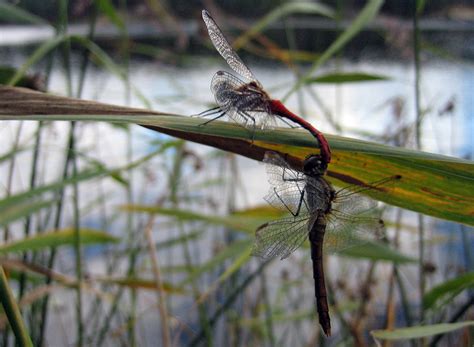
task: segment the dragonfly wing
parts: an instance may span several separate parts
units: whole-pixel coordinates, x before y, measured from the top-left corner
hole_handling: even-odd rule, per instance
[[[294,215],[301,211],[307,211],[307,206],[305,192],[306,179],[304,175],[293,169],[289,165],[280,155],[274,152],[266,151],[263,162],[266,164],[267,177],[271,187],[265,199],[269,204],[279,209],[286,210]]]
[[[264,101],[261,94],[253,92],[248,88],[248,84],[244,82],[235,76],[225,71],[218,71],[214,76],[211,82],[211,90],[215,97],[216,102],[224,113],[231,119],[240,125],[245,127],[254,129],[259,126],[263,127],[275,117],[270,117],[267,108],[267,102]]]
[[[354,215],[373,216],[377,211],[377,202],[374,200],[362,195],[358,194],[346,194],[341,196],[338,192],[336,195],[332,207],[334,211],[348,215]]]
[[[332,252],[352,247],[368,241],[377,239],[383,236],[382,232],[384,227],[383,222],[380,218],[380,213],[376,207],[376,202],[361,195],[354,194],[345,198],[341,202],[337,197],[333,203],[331,215],[328,219],[327,234],[325,247]]]
[[[230,73],[223,71],[218,71],[214,76],[211,82],[211,90],[215,98],[216,103],[218,104],[222,111],[224,111],[227,113],[232,112],[236,112],[236,103],[242,96],[239,91],[245,86],[245,82],[244,82]]]
[[[251,254],[265,259],[269,259],[274,257],[279,256],[283,259],[287,257],[303,243],[308,234],[308,221],[310,220],[308,213],[295,218],[290,217],[277,220],[266,223],[259,227],[256,232],[255,243]]]
[[[202,17],[206,25],[211,40],[213,44],[216,49],[226,61],[231,68],[240,75],[250,80],[258,82],[250,70],[243,62],[233,49],[214,20],[206,10],[202,10]]]

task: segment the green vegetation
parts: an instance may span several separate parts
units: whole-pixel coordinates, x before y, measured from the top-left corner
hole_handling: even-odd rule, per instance
[[[308,245],[285,262],[256,260],[251,254],[255,230],[263,223],[280,218],[285,214],[264,204],[239,210],[237,198],[245,194],[241,181],[249,179],[237,162],[238,155],[261,161],[266,150],[286,154],[298,169],[306,157],[318,150],[314,139],[302,129],[280,128],[250,132],[234,123],[215,121],[203,127],[201,118],[150,110],[159,109],[129,73],[134,51],[146,55],[179,56],[162,47],[150,49],[129,37],[126,1],[96,0],[88,11],[88,35],[73,35],[68,32],[70,14],[67,1],[59,1],[54,23],[10,3],[0,4],[0,20],[49,26],[56,35],[35,47],[18,68],[0,66],[0,122],[15,129],[11,142],[1,140],[0,167],[5,171],[0,199],[0,271],[2,346],[23,345],[48,345],[53,336],[78,346],[110,344],[151,345],[160,339],[161,345],[218,345],[224,342],[239,345],[291,345],[326,344],[317,326]],[[311,3],[280,2],[235,38],[235,48],[281,61],[295,72],[295,81],[286,84],[282,95],[298,97],[302,111],[306,93],[319,103],[328,122],[338,134],[327,136],[334,157],[326,176],[338,187],[353,184],[363,187],[386,178],[398,176],[382,189],[362,191],[383,204],[387,233],[380,238],[337,250],[326,265],[335,271],[326,271],[331,315],[337,329],[330,344],[371,345],[374,341],[407,340],[435,343],[449,334],[467,336],[474,323],[467,318],[473,307],[472,230],[474,223],[474,165],[472,161],[421,151],[421,130],[436,112],[422,102],[420,47],[429,47],[418,31],[418,17],[423,18],[423,1],[414,9],[413,58],[415,62],[416,120],[409,124],[409,137],[403,137],[406,128],[389,138],[367,132],[354,139],[312,88],[322,85],[353,86],[364,83],[393,83],[397,77],[362,71],[341,71],[343,49],[378,17],[384,1],[371,0],[355,13],[324,52],[297,51],[294,31],[285,26],[288,50],[269,40],[269,27],[294,15],[321,16],[339,26],[345,8]],[[435,223],[424,215],[451,222],[460,230],[456,251],[467,259],[465,268],[440,273],[441,261],[435,251],[451,243],[446,234],[426,233]],[[81,99],[90,73],[104,70],[124,85],[125,95],[113,105]],[[35,70],[46,76],[44,83],[47,91],[53,71],[60,71],[66,81],[61,95],[27,90],[19,86],[35,87],[37,80],[28,75]],[[119,33],[112,49],[95,39],[98,20],[108,20]],[[113,165],[101,159],[99,141],[111,133],[120,134],[121,143],[109,142],[121,164]],[[151,8],[154,15],[182,35],[170,9],[158,1]],[[54,162],[47,138],[64,134],[61,160]],[[138,124],[159,137],[145,140],[147,151],[135,149]],[[50,323],[63,320],[62,309],[76,324],[52,330]],[[214,147],[208,154],[200,154],[190,142]],[[37,121],[33,135],[25,135],[25,121]],[[196,105],[189,113],[199,113],[205,103],[187,95]],[[308,70],[300,69],[296,56],[312,63]],[[336,63],[332,72],[320,72],[332,58]],[[123,107],[133,97],[142,107]],[[152,329],[155,341],[147,341],[144,330]],[[56,128],[58,121],[68,121],[68,128]],[[415,224],[407,211],[420,214]],[[83,135],[89,131],[98,135],[92,140]],[[327,235],[328,245],[337,235]],[[338,103],[343,104],[345,97],[338,95]]]

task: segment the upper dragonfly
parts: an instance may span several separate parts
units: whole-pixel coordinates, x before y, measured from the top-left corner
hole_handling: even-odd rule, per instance
[[[297,124],[310,132],[318,141],[320,149],[321,159],[327,166],[331,159],[331,153],[329,145],[323,134],[315,128],[307,121],[288,110],[281,101],[272,99],[263,88],[261,84],[232,48],[212,17],[207,11],[203,9],[202,16],[207,27],[210,38],[215,48],[227,62],[231,69],[250,82],[245,82],[233,75],[224,71],[218,71],[214,76],[211,83],[211,89],[214,95],[218,107],[204,112],[202,115],[218,115],[206,123],[222,117],[227,116],[241,125],[255,129],[259,124],[262,128],[267,125],[275,123],[275,117],[281,117]]]

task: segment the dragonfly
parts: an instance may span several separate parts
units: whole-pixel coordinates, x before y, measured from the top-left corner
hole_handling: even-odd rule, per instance
[[[336,191],[324,177],[325,169],[325,164],[319,155],[311,155],[303,162],[303,172],[295,171],[283,157],[274,152],[266,152],[264,157],[268,178],[271,188],[265,199],[271,206],[290,212],[291,216],[263,224],[257,230],[252,254],[265,259],[270,259],[278,256],[284,259],[297,249],[308,237],[310,244],[316,302],[319,321],[326,336],[330,336],[331,328],[324,273],[323,260],[323,245],[325,233],[331,233],[331,241],[330,248],[334,250],[341,249],[365,242],[364,237],[369,234],[374,238],[380,237],[384,227],[383,221],[375,216],[377,212],[377,202],[360,194],[363,190],[374,189],[384,191],[383,184],[397,177],[391,177],[377,182],[372,185],[350,186]]]
[[[300,126],[310,132],[318,140],[322,161],[327,165],[331,159],[331,151],[328,142],[322,133],[304,119],[289,111],[282,102],[271,98],[251,71],[244,63],[233,49],[208,11],[202,10],[202,16],[208,31],[211,41],[216,49],[225,60],[231,69],[248,82],[245,82],[231,73],[217,70],[211,82],[211,88],[218,106],[212,109],[202,112],[201,116],[216,116],[204,124],[206,124],[222,117],[226,116],[242,126],[255,130],[258,126],[262,128],[271,127],[276,123],[276,119],[287,120]]]

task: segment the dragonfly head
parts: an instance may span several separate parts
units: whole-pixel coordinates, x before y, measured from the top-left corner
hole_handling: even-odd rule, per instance
[[[309,155],[305,160],[303,164],[303,171],[306,175],[311,176],[319,176],[324,175],[325,172],[327,168],[327,163],[321,159],[322,158],[318,155]]]

